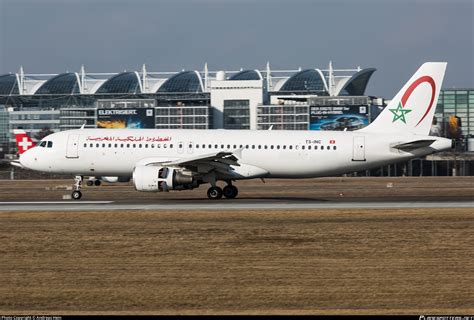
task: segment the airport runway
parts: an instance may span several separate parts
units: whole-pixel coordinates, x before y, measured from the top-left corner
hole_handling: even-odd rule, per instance
[[[202,200],[160,201],[161,203],[120,202],[110,201],[50,201],[0,202],[0,211],[105,211],[128,210],[241,210],[261,210],[265,209],[272,210],[311,209],[366,209],[409,208],[474,208],[474,201],[361,201],[340,201],[342,202],[332,201],[294,200],[279,200],[277,199],[269,200],[247,199],[223,200],[218,201]]]
[[[474,214],[474,177],[405,178],[330,178],[293,181],[238,181],[239,195],[237,199],[207,200],[204,189],[164,193],[138,193],[131,184],[105,185],[98,187],[85,187],[81,201],[70,200],[70,181],[0,181],[0,313],[13,314],[160,314],[471,314],[474,262],[472,258]]]

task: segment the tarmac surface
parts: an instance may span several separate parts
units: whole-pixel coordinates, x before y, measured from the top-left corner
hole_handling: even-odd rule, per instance
[[[238,181],[239,198],[211,201],[205,198],[206,188],[185,192],[139,193],[129,184],[84,188],[81,202],[69,200],[71,180],[37,181],[0,181],[0,314],[46,315],[91,314],[385,314],[474,314],[474,261],[471,256],[474,245],[474,177],[410,178],[331,178],[290,181]]]
[[[184,210],[188,211],[203,210],[260,210],[264,209],[275,210],[308,209],[376,209],[399,208],[474,208],[474,201],[432,201],[428,202],[422,201],[366,201],[352,202],[324,201],[280,200],[245,200],[209,201],[190,200],[186,201],[168,201],[159,204],[134,202],[118,203],[111,201],[68,201],[46,202],[37,201],[25,202],[0,202],[0,211],[97,211],[120,210]]]

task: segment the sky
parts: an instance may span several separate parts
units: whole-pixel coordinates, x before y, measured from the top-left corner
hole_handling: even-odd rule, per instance
[[[377,69],[369,83],[366,94],[391,99],[424,61],[448,61],[443,88],[474,88],[474,0],[357,0],[284,0],[155,0],[0,0],[0,74],[18,71],[22,65],[26,73],[57,73],[79,71],[82,64],[90,72],[115,72],[139,70],[144,63],[149,71],[202,70],[207,61],[210,70],[264,69],[268,60],[273,69],[326,68],[331,59],[335,68],[373,67]]]

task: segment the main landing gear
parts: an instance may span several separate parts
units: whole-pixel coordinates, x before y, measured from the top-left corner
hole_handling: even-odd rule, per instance
[[[75,176],[75,183],[73,187],[72,198],[72,199],[77,200],[79,200],[82,196],[82,194],[80,190],[81,189],[83,177],[81,176]]]
[[[214,200],[221,199],[223,195],[225,198],[232,199],[236,198],[238,194],[238,188],[233,185],[229,183],[229,184],[222,189],[220,187],[216,186],[212,186],[208,189],[207,194],[209,199]]]
[[[87,179],[86,185],[90,187],[95,185],[96,186],[100,186],[101,184],[101,180],[99,179],[89,179],[88,181]]]

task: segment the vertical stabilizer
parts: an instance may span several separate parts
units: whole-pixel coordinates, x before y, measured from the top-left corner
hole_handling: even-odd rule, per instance
[[[407,133],[423,135],[428,135],[430,130],[439,95],[447,64],[446,62],[428,62],[423,64],[391,101],[388,105],[372,123],[360,131],[369,132],[392,133]]]
[[[18,152],[18,154],[22,154],[36,145],[34,142],[23,129],[14,129],[13,132],[15,136]]]

